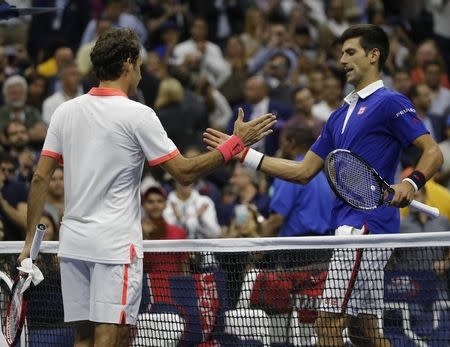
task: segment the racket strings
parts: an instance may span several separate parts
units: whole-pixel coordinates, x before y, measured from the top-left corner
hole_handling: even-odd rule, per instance
[[[378,206],[383,193],[378,181],[374,176],[373,172],[362,162],[347,152],[337,152],[331,158],[329,164],[330,177],[335,188],[342,198],[355,207],[363,209],[372,209]]]

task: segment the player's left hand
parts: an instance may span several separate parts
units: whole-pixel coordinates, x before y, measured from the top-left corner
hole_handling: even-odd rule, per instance
[[[413,187],[410,183],[406,182],[401,182],[401,183],[393,185],[391,187],[395,192],[393,197],[390,203],[391,206],[400,207],[405,207],[409,205],[414,198],[414,196],[415,192]]]

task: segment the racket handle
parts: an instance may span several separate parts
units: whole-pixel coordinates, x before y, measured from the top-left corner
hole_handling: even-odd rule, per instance
[[[440,212],[438,208],[430,206],[415,200],[413,200],[410,204],[409,206],[419,211],[427,214],[433,217],[438,217],[440,214]]]
[[[30,254],[31,260],[35,260],[39,252],[41,243],[43,239],[45,233],[48,227],[44,224],[37,224],[36,229],[34,237],[32,243]]]

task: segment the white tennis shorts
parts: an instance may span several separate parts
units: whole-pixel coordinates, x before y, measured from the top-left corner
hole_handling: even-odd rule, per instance
[[[392,253],[392,249],[336,249],[330,262],[321,304],[318,310],[329,312],[356,316],[359,314],[368,314],[378,316],[383,308],[384,286],[384,269]],[[336,229],[336,235],[364,234],[364,230],[346,226]]]
[[[142,259],[136,258],[134,262],[129,264],[105,264],[66,258],[60,258],[61,283],[64,309],[64,318],[66,322],[87,320],[102,323],[125,324],[132,324],[136,323],[142,292],[143,270]]]

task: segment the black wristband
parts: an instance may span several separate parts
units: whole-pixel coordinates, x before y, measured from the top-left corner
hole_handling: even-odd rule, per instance
[[[414,170],[411,174],[406,177],[410,179],[416,184],[418,190],[420,190],[425,184],[426,183],[426,179],[423,173],[417,170]]]
[[[256,169],[256,170],[260,170],[263,160],[265,156],[264,154],[261,158],[261,159]]]

